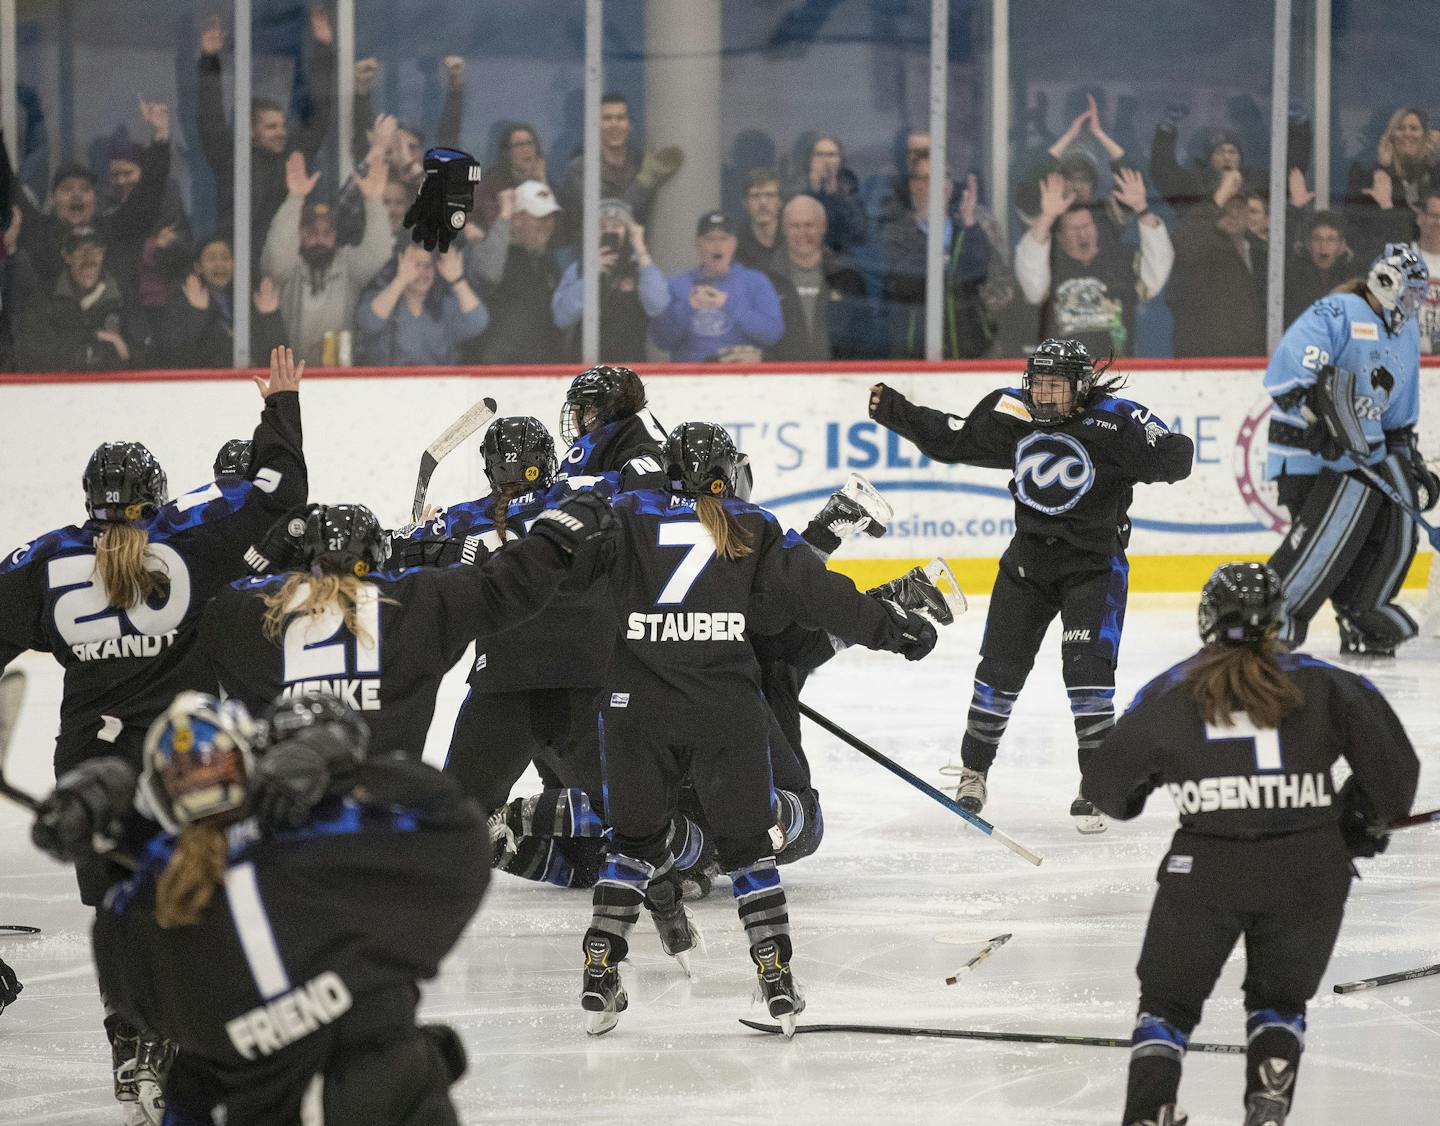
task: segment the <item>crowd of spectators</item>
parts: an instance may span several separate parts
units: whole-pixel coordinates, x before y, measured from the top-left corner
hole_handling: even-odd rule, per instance
[[[354,63],[353,135],[335,145],[335,32],[323,6],[310,10],[288,104],[256,97],[250,107],[250,245],[233,244],[233,129],[225,101],[226,31],[217,18],[203,25],[197,43],[193,135],[214,179],[218,223],[195,231],[173,175],[170,106],[141,96],[137,111],[149,136],[137,144],[124,123],[90,149],[92,163],[60,162],[48,178],[48,199],[36,197],[34,129],[44,127],[32,97],[19,99],[27,121],[22,183],[0,141],[0,368],[90,371],[143,367],[221,367],[232,363],[236,301],[248,301],[252,357],[288,341],[309,364],[439,365],[568,362],[579,359],[584,286],[581,256],[584,166],[578,152],[547,153],[534,124],[500,122],[490,152],[466,138],[464,57],[439,61],[439,119],[424,125],[377,112],[382,64],[372,57]],[[897,136],[893,167],[861,176],[836,132],[803,133],[786,152],[760,129],[737,136],[723,184],[731,209],[696,207],[695,261],[654,261],[645,236],[658,200],[686,158],[679,145],[646,146],[622,92],[605,93],[600,106],[599,315],[603,358],[745,363],[924,358],[930,177],[944,174],[942,347],[945,358],[1018,356],[1047,335],[1081,338],[1096,355],[1263,355],[1270,234],[1269,170],[1234,132],[1202,124],[1185,135],[1186,104],[1168,104],[1145,153],[1135,151],[1133,119],[1107,129],[1102,91],[1078,91],[1057,134],[1045,132],[1046,103],[1025,118],[1036,146],[1018,159],[1008,240],[978,174],[933,168],[929,133],[913,128]],[[1356,161],[1333,207],[1319,210],[1307,180],[1311,142],[1303,108],[1292,106],[1285,216],[1285,320],[1362,272],[1386,241],[1414,241],[1436,280],[1419,322],[1425,352],[1440,351],[1440,135],[1419,107],[1395,109],[1372,153]],[[471,222],[447,254],[414,247],[402,225],[430,144],[470,148],[484,164]],[[249,255],[250,293],[234,292],[237,254]],[[344,150],[338,184],[322,172],[336,147]],[[665,196],[667,215],[685,202]]]

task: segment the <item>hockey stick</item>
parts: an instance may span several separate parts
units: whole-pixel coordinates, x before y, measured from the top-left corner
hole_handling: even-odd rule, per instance
[[[1411,504],[1387,482],[1368,466],[1356,463],[1357,468],[1369,484],[1407,514],[1427,536],[1431,545],[1436,551],[1440,553],[1440,528],[1430,524],[1419,509]]]
[[[1411,970],[1382,975],[1372,978],[1333,985],[1333,992],[1337,994],[1346,994],[1371,989],[1390,984],[1432,976],[1440,975],[1440,963]]]
[[[1429,811],[1412,815],[1392,821],[1387,828],[1391,830],[1417,826],[1433,822],[1440,821],[1440,808]]]
[[[798,702],[799,712],[834,736],[901,778],[950,810],[979,830],[1035,866],[1040,866],[1042,858],[982,818],[959,805],[956,801],[811,708],[803,702]]]
[[[1099,1047],[1132,1048],[1131,1038],[1102,1037],[1041,1033],[999,1032],[995,1031],[863,1024],[796,1024],[795,1034],[825,1032],[947,1038],[1015,1043],[1033,1043]],[[1191,1053],[1246,1054],[1247,1048],[1243,1045],[1216,1043],[1192,1043],[1186,1049]],[[781,1026],[742,1019],[739,1023],[755,1030],[768,1033],[781,1033]]]
[[[961,975],[972,969],[991,955],[996,950],[1010,940],[1012,933],[1006,933],[990,939],[980,951],[970,959],[954,974],[944,979],[947,985],[957,984]]]
[[[476,432],[495,416],[497,408],[495,400],[487,397],[464,412],[433,441],[422,454],[412,506],[412,520],[418,522],[424,509],[430,480],[439,463],[462,442]]]
[[[9,670],[0,677],[0,795],[8,798],[32,812],[39,810],[39,800],[32,795],[10,784],[5,774],[5,766],[12,737],[25,696],[27,681],[24,673],[18,670]]]
[[[41,934],[41,928],[26,925],[14,924],[0,924],[0,931],[26,935]]]

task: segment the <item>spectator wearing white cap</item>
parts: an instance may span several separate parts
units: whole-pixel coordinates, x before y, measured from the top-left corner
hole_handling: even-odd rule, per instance
[[[755,362],[761,359],[761,350],[775,344],[782,337],[784,327],[779,299],[773,284],[766,275],[733,262],[737,242],[734,223],[724,212],[716,210],[702,216],[697,226],[696,247],[700,262],[696,268],[674,275],[669,281],[669,302],[665,310],[651,322],[651,337],[658,346],[669,350],[675,362]]]
[[[560,207],[550,186],[537,180],[526,180],[516,187],[498,193],[499,214],[483,240],[468,244],[466,270],[472,281],[481,284],[491,316],[489,329],[479,341],[477,360],[484,363],[541,363],[559,360],[563,339],[551,313],[551,300],[561,275],[552,246]]]

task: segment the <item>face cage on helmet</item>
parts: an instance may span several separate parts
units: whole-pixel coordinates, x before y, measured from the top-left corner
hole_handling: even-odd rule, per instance
[[[1033,373],[1027,370],[1022,377],[1022,392],[1025,404],[1034,421],[1042,425],[1051,425],[1063,422],[1083,412],[1094,383],[1094,374],[1083,376],[1059,372],[1041,372]],[[1069,411],[1061,412],[1052,406],[1038,404],[1033,395],[1032,384],[1036,376],[1065,379],[1071,385],[1072,401]]]
[[[167,833],[176,835],[199,820],[241,809],[248,797],[248,781],[253,771],[253,759],[250,742],[256,735],[242,729],[252,722],[247,717],[232,717],[233,725],[242,728],[239,736],[227,727],[222,717],[232,706],[226,702],[218,716],[204,718],[232,745],[219,753],[228,757],[228,763],[204,762],[183,770],[177,762],[173,751],[161,751],[157,739],[147,734],[143,770],[138,784],[151,813]],[[177,798],[171,794],[166,779],[173,781],[202,780],[206,783]],[[168,714],[162,719],[170,725],[172,745],[175,736],[174,725]],[[155,760],[162,754],[170,755],[170,762],[162,764]],[[218,796],[201,796],[223,788]]]

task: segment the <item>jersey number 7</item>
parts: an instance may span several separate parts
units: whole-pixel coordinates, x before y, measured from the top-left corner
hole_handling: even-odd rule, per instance
[[[714,555],[714,542],[708,530],[698,522],[676,521],[658,525],[658,546],[663,547],[684,547],[688,549],[677,565],[656,600],[656,605],[678,605],[683,603],[691,588]]]

